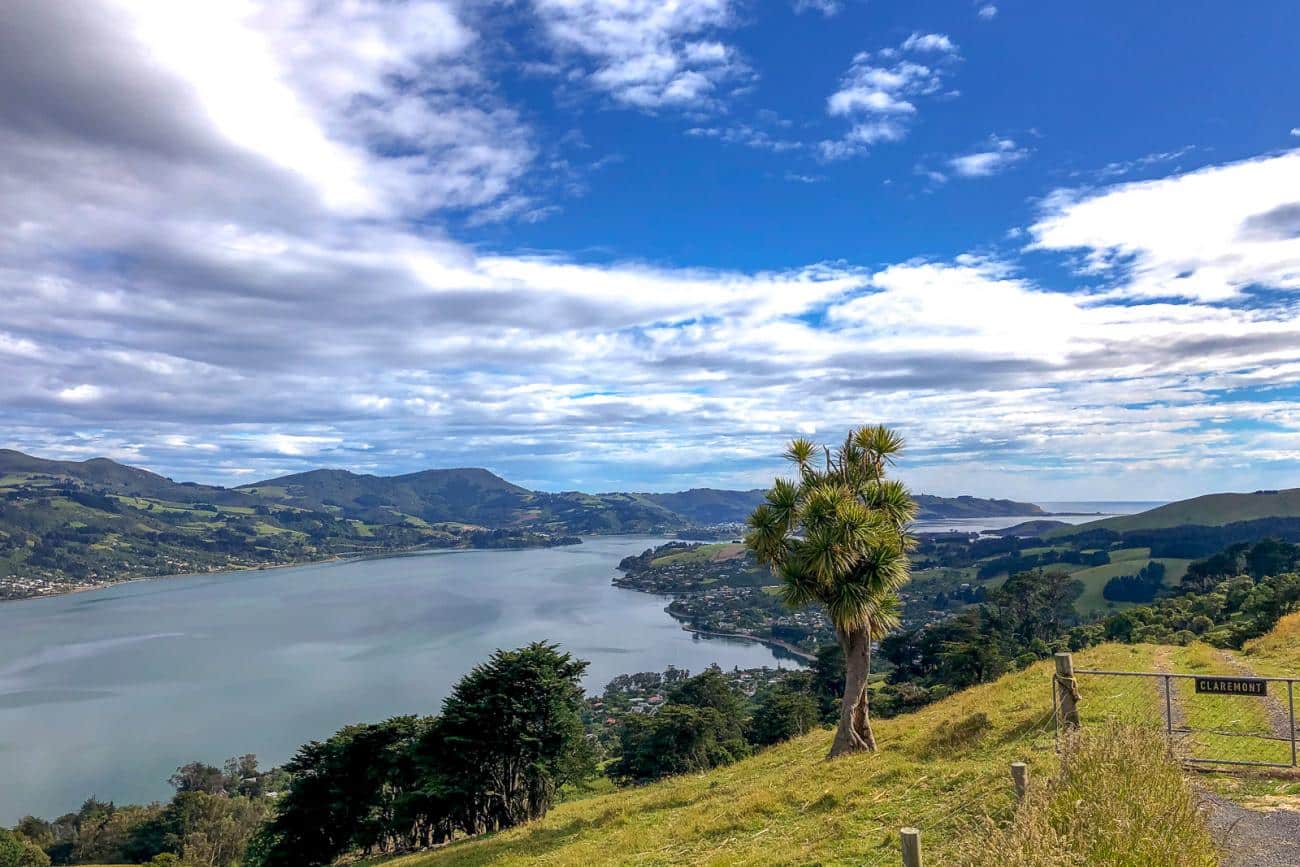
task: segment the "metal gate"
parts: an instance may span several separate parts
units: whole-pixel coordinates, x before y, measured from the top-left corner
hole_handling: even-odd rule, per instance
[[[1178,743],[1188,761],[1204,764],[1244,765],[1268,767],[1297,767],[1297,737],[1295,719],[1296,678],[1244,677],[1155,672],[1136,672],[1074,669],[1074,673],[1080,696],[1078,707],[1083,724],[1109,717],[1142,724],[1159,725]],[[1054,716],[1060,726],[1056,688],[1053,693]]]

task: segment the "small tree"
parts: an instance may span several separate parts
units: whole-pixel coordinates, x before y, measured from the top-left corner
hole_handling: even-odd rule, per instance
[[[886,468],[902,450],[902,438],[882,425],[852,429],[835,452],[802,438],[792,440],[784,456],[798,468],[797,480],[777,478],[763,503],[750,515],[746,545],[781,579],[783,600],[793,608],[819,602],[826,608],[844,653],[846,672],[839,726],[828,757],[877,748],[870,722],[867,690],[872,640],[898,625],[900,605],[896,592],[910,578],[907,552],[913,543],[907,532],[917,508],[902,483],[886,478]]]
[[[463,829],[468,833],[500,830],[543,816],[550,809],[561,786],[581,781],[595,772],[594,754],[583,729],[581,711],[584,695],[580,681],[589,663],[560,652],[556,645],[538,642],[515,650],[499,650],[461,679],[444,702],[441,715],[421,746],[435,775],[444,781],[436,793],[457,803]]]
[[[0,827],[0,867],[47,867],[50,863],[50,859],[36,844],[5,829]]]
[[[765,690],[759,694],[750,724],[749,738],[752,743],[761,746],[771,745],[811,731],[819,723],[819,714],[816,701],[808,693],[795,690],[783,684]]]

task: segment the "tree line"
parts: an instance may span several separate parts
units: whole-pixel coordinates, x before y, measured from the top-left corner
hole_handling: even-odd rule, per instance
[[[1216,646],[1240,648],[1245,641],[1269,632],[1281,617],[1300,607],[1300,546],[1268,539],[1252,544],[1242,543],[1191,565],[1181,586],[1170,596],[1110,614],[1094,622],[1081,623],[1072,606],[1082,587],[1066,573],[1035,571],[1012,575],[1001,587],[989,591],[985,603],[934,624],[893,633],[881,641],[881,653],[893,666],[885,683],[875,690],[878,713],[890,715],[911,710],[976,684],[988,682],[1060,651],[1076,651],[1104,642],[1178,644],[1201,640]]]
[[[253,754],[229,760],[222,768],[196,762],[179,767],[169,781],[176,793],[167,804],[120,805],[89,798],[78,811],[49,821],[27,816],[11,831],[0,831],[0,867],[117,863],[210,867],[309,867],[329,864],[345,856],[370,856],[424,848],[456,838],[500,830],[544,816],[564,789],[579,789],[601,772],[622,784],[643,783],[673,774],[703,770],[743,758],[755,750],[806,732],[835,719],[844,663],[837,647],[825,648],[813,669],[791,672],[760,690],[751,700],[734,688],[716,665],[695,676],[677,671],[663,705],[653,714],[630,714],[620,728],[615,747],[607,756],[580,721],[584,702],[580,680],[588,665],[550,644],[536,643],[514,650],[499,650],[459,681],[436,716],[405,716],[343,728],[325,740],[305,743],[285,765],[263,772]]]

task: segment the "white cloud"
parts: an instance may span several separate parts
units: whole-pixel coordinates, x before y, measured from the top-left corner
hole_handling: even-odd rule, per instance
[[[82,384],[61,389],[58,393],[58,399],[71,403],[83,403],[96,401],[104,395],[104,390],[96,385],[88,384]]]
[[[1094,191],[1060,190],[1045,199],[1042,217],[1031,228],[1034,249],[1082,250],[1087,271],[1115,276],[1117,290],[1131,296],[1192,298],[1219,301],[1233,299],[1252,286],[1291,290],[1300,289],[1300,203],[1296,191],[1300,189],[1300,150],[1207,168],[1162,179],[1125,184]]]
[[[819,151],[825,160],[841,159],[864,153],[872,144],[901,141],[907,134],[909,120],[917,114],[916,99],[936,94],[941,89],[944,70],[933,65],[899,57],[901,53],[937,53],[949,62],[957,58],[957,48],[946,35],[913,33],[897,50],[885,49],[874,53],[862,52],[855,57],[839,88],[827,98],[827,113],[833,117],[843,117],[851,122],[850,130],[839,138],[820,142]]]
[[[1290,131],[1290,135],[1294,137],[1300,137],[1300,127],[1293,127]]]
[[[948,164],[954,173],[962,177],[984,177],[999,173],[1015,163],[1024,159],[1030,154],[1026,148],[1018,147],[1014,140],[1007,138],[999,138],[995,136],[990,139],[986,149],[958,156],[950,159]]]
[[[840,12],[841,6],[840,0],[795,0],[793,7],[796,14],[800,14],[810,11],[816,11],[827,17],[832,17]]]
[[[622,105],[648,110],[668,108],[700,109],[716,105],[720,86],[725,82],[749,77],[749,68],[736,49],[716,38],[718,33],[734,25],[736,16],[730,0],[687,0],[666,4],[652,0],[610,3],[599,0],[534,0],[534,8],[550,41],[562,55],[575,59],[574,73]]]
[[[981,6],[977,13],[980,18],[987,20],[994,18],[998,12],[998,7],[991,4],[987,4],[982,6]]]
[[[700,483],[759,484],[770,479],[781,441],[795,431],[834,431],[869,418],[900,425],[912,444],[905,468],[912,483],[1003,495],[1194,484],[1228,467],[1232,450],[1263,463],[1294,459],[1300,412],[1269,391],[1294,385],[1300,365],[1295,289],[1297,154],[1274,155],[1155,182],[1053,194],[1032,230],[1034,243],[1114,274],[1097,292],[1054,292],[1007,264],[972,256],[864,268],[838,261],[772,271],[673,267],[481,248],[449,239],[420,211],[457,208],[518,219],[551,205],[529,188],[530,133],[486,80],[474,16],[451,4],[323,3],[304,21],[302,4],[238,5],[203,12],[267,48],[269,66],[249,66],[285,118],[267,118],[260,93],[244,116],[209,78],[208,61],[142,51],[120,16],[92,3],[22,0],[21,24],[49,14],[39,50],[0,53],[7,98],[0,110],[0,297],[5,298],[0,385],[5,444],[48,455],[107,455],[153,466],[179,478],[246,481],[325,463],[377,473],[483,463],[547,487],[687,487]],[[942,51],[921,56],[895,49],[857,58],[844,86],[873,87],[916,111],[845,98],[845,136],[824,145],[849,152],[903,137],[953,59]],[[730,56],[716,24],[648,38],[648,52],[663,43],[680,72]],[[314,157],[296,165],[249,123],[260,117],[356,169],[332,177]],[[388,30],[389,17],[417,10],[457,25],[437,34]],[[749,146],[766,147],[739,124],[697,124]],[[585,81],[616,61],[573,48]],[[89,46],[96,48],[95,76],[65,76]],[[1192,303],[1167,303],[1167,283],[1193,281]],[[751,130],[782,140],[780,118],[756,116]],[[1216,303],[1255,284],[1270,287],[1242,305]],[[1264,488],[1263,471],[1247,466],[1232,477]],[[632,22],[621,58],[635,55]]]
[[[736,126],[724,127],[694,127],[687,130],[687,135],[704,138],[713,138],[729,144],[736,144],[755,149],[780,153],[804,149],[804,143],[797,140],[775,136],[764,130],[748,124],[741,124]]]
[[[342,439],[336,436],[323,436],[295,435],[278,433],[256,435],[252,440],[260,447],[276,454],[287,456],[315,456],[341,443]]]
[[[242,0],[196,7],[160,0],[120,4],[127,31],[146,47],[149,62],[187,87],[216,131],[233,145],[303,178],[331,211],[358,216],[383,216],[485,204],[501,196],[523,173],[534,157],[527,131],[514,112],[496,102],[480,80],[472,54],[477,37],[444,0],[326,2]]]
[[[903,51],[930,52],[953,54],[957,53],[957,47],[946,34],[913,32],[901,45]]]

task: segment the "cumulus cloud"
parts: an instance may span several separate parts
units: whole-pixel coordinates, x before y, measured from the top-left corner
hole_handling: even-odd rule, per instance
[[[998,7],[991,4],[987,4],[980,7],[977,13],[979,17],[985,20],[990,20],[996,16],[998,12]]]
[[[934,95],[941,90],[945,69],[930,62],[921,62],[907,55],[939,54],[941,64],[959,58],[957,47],[947,35],[912,33],[898,49],[885,49],[874,53],[862,52],[855,56],[839,87],[827,100],[827,114],[850,120],[850,129],[837,139],[825,140],[819,143],[820,156],[829,160],[842,159],[861,154],[877,143],[900,141],[906,136],[911,119],[917,114],[917,99]]]
[[[1253,288],[1300,289],[1300,238],[1296,215],[1300,200],[1300,149],[1153,180],[1124,184],[1100,190],[1059,190],[1046,198],[1041,218],[1030,227],[1033,249],[1083,252],[1082,269],[1088,273],[1112,277],[1116,293],[1141,297],[1181,297],[1226,302]]]
[[[1073,294],[1037,282],[1008,262],[968,256],[865,267],[838,261],[767,271],[675,267],[481,249],[455,240],[437,216],[545,209],[529,187],[539,156],[532,131],[488,79],[475,19],[453,4],[366,2],[331,4],[227,4],[201,11],[214,45],[201,45],[170,6],[17,1],[0,30],[0,201],[0,366],[1,446],[72,458],[107,455],[194,480],[240,482],[325,464],[381,473],[480,463],[537,486],[601,488],[763,484],[785,436],[875,419],[900,426],[909,439],[908,480],[921,487],[991,493],[1040,496],[1045,485],[1090,486],[1081,479],[1115,478],[1115,495],[1189,466],[1223,468],[1225,443],[1263,468],[1234,476],[1262,488],[1270,462],[1296,460],[1300,411],[1269,394],[1300,376],[1296,233],[1297,153],[1278,154],[1153,181],[1052,194],[1028,232],[1035,248],[1074,257],[1106,285]],[[862,56],[844,86],[875,87],[913,111],[846,95],[847,149],[902,135],[943,72],[903,69],[950,54]],[[242,108],[213,77],[210,58],[230,43],[252,53],[234,80],[262,90]],[[704,27],[671,29],[667,51],[693,63],[709,53],[685,44],[717,39]],[[305,147],[295,162],[256,125],[265,122]],[[584,81],[615,59],[573,47]],[[173,35],[195,53],[152,48]],[[754,124],[776,138],[780,123],[767,117]]]
[[[737,22],[732,0],[686,0],[668,4],[647,0],[613,4],[597,0],[534,0],[533,7],[552,46],[571,63],[574,75],[622,105],[645,110],[670,109],[704,109],[718,105],[718,92],[725,83],[748,77],[751,71],[739,52],[719,36]]]
[[[914,32],[902,43],[901,48],[905,51],[930,52],[949,54],[955,54],[958,49],[947,34],[933,33],[923,33]]]
[[[956,175],[967,178],[984,177],[999,173],[1014,164],[1026,158],[1029,154],[1028,149],[1018,146],[1013,139],[994,137],[990,138],[985,148],[974,152],[951,158],[947,163]]]

